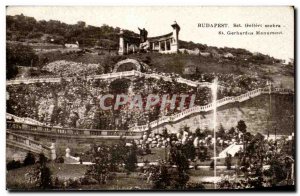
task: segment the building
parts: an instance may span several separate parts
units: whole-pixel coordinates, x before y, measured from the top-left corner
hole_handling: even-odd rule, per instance
[[[173,31],[167,34],[159,36],[153,37],[147,37],[148,33],[145,29],[139,29],[140,31],[140,36],[139,43],[133,43],[132,42],[133,38],[127,38],[124,34],[122,29],[120,32],[119,45],[119,49],[118,54],[121,55],[129,54],[131,52],[136,52],[139,50],[148,51],[156,51],[160,53],[178,53],[179,49],[179,35],[180,27],[175,21],[171,26],[173,29]],[[132,46],[132,44],[137,44],[138,46],[138,50],[133,50],[135,51],[130,50],[130,46]]]
[[[76,43],[77,44],[68,44],[68,43],[64,45],[66,48],[79,48],[79,44],[77,40]]]

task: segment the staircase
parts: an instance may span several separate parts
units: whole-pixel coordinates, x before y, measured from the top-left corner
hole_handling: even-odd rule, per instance
[[[56,154],[54,144],[50,147],[48,147],[39,143],[40,142],[35,141],[21,135],[9,132],[10,131],[6,131],[6,145],[15,148],[17,148],[31,152],[35,154],[39,154],[42,153],[48,158],[52,160],[53,160],[56,158]]]

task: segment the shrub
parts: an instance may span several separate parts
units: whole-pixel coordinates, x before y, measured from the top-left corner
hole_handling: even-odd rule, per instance
[[[29,165],[33,165],[35,162],[35,156],[30,152],[28,152],[24,160],[23,165],[25,166]]]
[[[197,182],[193,183],[192,182],[188,182],[186,185],[186,189],[191,190],[196,190],[205,189],[205,186],[201,183]]]
[[[80,185],[81,184],[78,179],[71,179],[71,177],[68,181],[68,188],[78,188]]]
[[[130,149],[125,162],[125,169],[129,171],[129,172],[133,172],[136,169],[137,157],[136,149],[135,148],[131,148],[133,149]]]
[[[18,69],[16,65],[12,64],[13,65],[8,65],[7,63],[6,74],[7,79],[11,79],[15,77],[18,73]]]
[[[39,161],[40,165],[45,165],[48,160],[46,156],[42,153],[40,154],[39,155]]]
[[[21,163],[22,162],[13,160],[7,163],[7,170],[9,170],[16,169],[21,167]]]
[[[40,178],[39,187],[42,189],[48,189],[52,188],[52,184],[51,173],[50,169],[46,165],[42,165],[40,168]]]
[[[7,44],[6,51],[6,59],[7,67],[14,65],[25,66],[33,66],[37,65],[39,59],[38,58],[34,51],[30,46],[26,46],[21,44]]]
[[[64,163],[64,159],[61,155],[60,157],[56,158],[55,162],[58,163]]]

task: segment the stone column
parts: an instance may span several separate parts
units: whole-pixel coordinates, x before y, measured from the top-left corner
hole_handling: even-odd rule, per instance
[[[120,55],[124,55],[125,52],[124,47],[124,41],[123,34],[123,30],[121,30],[119,34],[120,38],[119,39],[119,49],[118,54]]]
[[[126,46],[127,44],[127,55],[129,52],[129,44],[127,42]]]
[[[158,44],[159,42],[159,51],[161,51],[161,42],[159,40]]]
[[[165,42],[165,51],[167,51],[167,40],[163,41]]]
[[[155,42],[153,42],[152,45],[152,50],[156,49],[155,48]]]

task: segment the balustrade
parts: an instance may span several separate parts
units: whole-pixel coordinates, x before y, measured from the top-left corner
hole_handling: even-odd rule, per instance
[[[251,98],[250,96],[257,96],[263,93],[270,93],[274,92],[285,93],[293,93],[293,91],[287,89],[275,88],[270,90],[269,86],[265,88],[261,88],[251,91],[239,96],[235,97],[227,97],[217,101],[217,107],[233,102],[241,102]],[[212,104],[209,104],[205,106],[196,106],[180,113],[172,116],[160,118],[157,120],[150,123],[150,125],[152,128],[166,122],[171,121],[176,121],[196,112],[203,111],[207,111],[212,110]],[[99,77],[103,78],[110,77],[128,76],[133,75],[150,77],[158,79],[162,78],[165,80],[173,80],[169,77],[156,74],[148,74],[142,73],[138,71],[132,70],[134,71],[112,73],[94,76],[94,78]],[[12,129],[27,129],[35,131],[38,130],[38,126],[35,125],[23,124],[27,127],[23,127],[23,125],[15,123],[11,124],[7,123],[7,128]],[[176,81],[179,82],[184,83],[191,86],[198,85],[210,86],[212,83],[204,82],[196,82],[192,81],[182,78],[177,78]],[[69,134],[76,135],[88,134],[93,135],[97,134],[98,135],[107,135],[108,132],[100,132],[90,131],[89,133],[86,131],[79,131],[74,130],[69,132]],[[53,128],[47,127],[42,127],[42,131],[53,132],[53,131],[59,134],[68,134],[67,130],[63,129],[59,129],[53,130]],[[29,79],[27,80],[15,80],[7,81],[7,85],[13,84],[24,83],[25,81],[30,82],[39,82],[42,80],[34,79]],[[129,129],[130,131],[139,130],[147,130],[148,127],[141,126],[137,126]],[[60,78],[47,78],[42,81],[47,82],[60,81]],[[111,132],[108,134],[112,134]]]
[[[55,149],[52,153],[50,147],[45,146],[41,144],[36,141],[30,139],[20,135],[12,133],[7,131],[6,134],[7,135],[6,139],[13,142],[12,144],[18,146],[19,144],[22,148],[25,146],[29,147],[28,148],[28,150],[40,153],[42,152],[45,153],[46,156],[51,158],[51,155],[54,154],[55,154]]]
[[[168,121],[170,122],[174,122],[179,120],[191,114],[202,111],[208,111],[213,109],[212,103],[209,104],[204,106],[196,106],[192,108],[186,110],[178,114],[176,114],[172,116],[159,118],[159,119],[149,123],[152,129]],[[251,98],[250,96],[254,97],[259,95],[264,92],[270,93],[268,92],[270,92],[269,88],[266,88],[262,89],[257,89],[236,97],[226,97],[217,101],[217,107],[219,107],[226,104],[238,101],[239,102],[247,100]],[[273,92],[287,92],[292,93],[292,91],[278,88],[273,90]],[[137,126],[130,129],[131,130],[141,130],[142,128],[141,126]]]
[[[87,77],[87,79],[106,79],[125,76],[125,77],[130,76],[142,76],[151,77],[157,79],[163,78],[166,81],[172,81],[172,78],[167,76],[160,75],[155,73],[151,74],[144,73],[134,70],[132,71],[120,72],[97,75]],[[38,83],[52,83],[61,82],[61,78],[43,78],[39,79],[25,79],[9,80],[5,83],[8,85],[11,85],[25,83],[23,84]],[[182,78],[177,78],[176,81],[182,83],[184,83],[190,86],[197,87],[198,85],[201,86],[209,86],[212,84],[208,82],[197,82]],[[75,78],[71,77],[67,77],[63,79],[67,81],[71,81]]]

